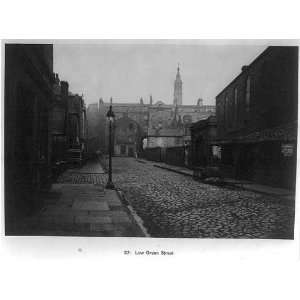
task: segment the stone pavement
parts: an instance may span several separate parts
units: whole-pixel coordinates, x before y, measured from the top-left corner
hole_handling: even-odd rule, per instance
[[[98,166],[88,165],[79,170],[79,175],[73,169],[66,172],[59,178],[59,183],[53,184],[50,192],[45,194],[41,200],[45,202],[44,208],[32,217],[26,218],[19,229],[23,235],[51,235],[74,236],[99,236],[116,237],[127,236],[125,237],[135,236],[140,237],[144,235],[141,229],[125,204],[121,202],[119,195],[115,190],[110,190],[104,189],[104,184],[84,183],[62,183],[63,179],[72,176],[78,179],[81,176],[87,175],[82,171],[96,171],[106,177]],[[95,176],[89,177],[92,181]]]
[[[101,165],[97,159],[93,160],[91,160],[89,161],[81,167],[73,168],[66,171],[66,172],[71,173],[90,174],[103,174],[105,173]]]
[[[246,190],[260,193],[273,196],[278,196],[287,200],[293,201],[295,196],[295,192],[287,189],[273,187],[252,182],[251,181],[234,179],[230,178],[224,178],[222,181],[224,184],[240,188]],[[187,168],[183,167],[175,166],[164,163],[151,162],[153,166],[180,174],[187,176],[193,176],[193,171]],[[143,162],[148,162],[142,159],[138,159],[138,161]]]
[[[242,184],[242,188],[251,191],[253,191],[265,194],[274,195],[279,196],[288,200],[293,200],[295,196],[295,193],[292,191],[286,189],[278,188],[273,187],[264,185],[258,184],[251,182],[246,182]]]

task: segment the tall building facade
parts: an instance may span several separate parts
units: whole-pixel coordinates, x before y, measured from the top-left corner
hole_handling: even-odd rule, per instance
[[[70,92],[68,82],[59,80],[58,74],[54,74],[54,97],[51,112],[51,127],[52,143],[53,147],[52,152],[52,162],[56,165],[60,166],[61,163],[71,162],[81,163],[84,157],[86,150],[87,128],[86,107],[82,96],[75,94],[75,95]]]
[[[221,148],[221,167],[227,176],[254,181],[259,183],[290,188],[294,188],[296,172],[298,93],[298,47],[277,47],[273,46],[268,48],[255,59],[250,65],[242,67],[242,72],[216,96],[217,116],[217,143]]]
[[[176,77],[174,84],[174,96],[173,103],[175,106],[178,105],[182,105],[182,82],[180,74],[180,70],[179,65],[178,65]]]
[[[52,148],[51,141],[50,116],[53,97],[53,90],[52,86],[53,80],[53,48],[52,44],[8,44],[5,45],[5,94],[4,98],[5,114],[5,137],[4,135],[5,147],[5,228],[6,234],[14,234],[14,227],[19,219],[25,215],[29,214],[42,205],[38,193],[49,187],[51,176],[51,152]]]

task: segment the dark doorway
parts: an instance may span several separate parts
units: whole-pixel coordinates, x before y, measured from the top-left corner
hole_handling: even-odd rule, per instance
[[[120,148],[121,155],[125,155],[126,153],[126,146],[125,145],[121,145]]]
[[[253,173],[254,157],[253,146],[251,145],[245,144],[247,145],[242,145],[238,148],[239,150],[238,159],[236,165],[236,177],[240,179],[248,180],[252,180],[253,178]]]
[[[196,141],[194,161],[195,165],[200,166],[206,166],[207,164],[207,159],[205,151],[205,145],[204,140],[202,136],[199,136]]]
[[[133,148],[130,147],[128,150],[128,156],[133,157],[134,157],[134,152]]]

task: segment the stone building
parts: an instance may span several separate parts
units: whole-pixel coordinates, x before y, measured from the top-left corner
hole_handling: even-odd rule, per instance
[[[14,234],[14,226],[20,217],[29,214],[42,205],[38,196],[41,191],[48,188],[50,184],[51,174],[51,140],[50,136],[51,132],[49,126],[51,103],[53,99],[53,46],[49,44],[5,44],[5,91],[4,96],[5,120],[4,149],[5,171],[5,228],[6,234]]]
[[[213,144],[217,135],[217,125],[215,116],[211,116],[205,120],[201,120],[197,122],[192,124],[191,129],[191,157],[193,167],[202,167],[211,166],[217,163],[218,157],[217,146]]]
[[[126,117],[136,124],[139,133],[136,137],[136,148],[138,152],[143,148],[143,141],[149,137],[145,147],[159,148],[162,140],[166,138],[168,145],[174,140],[173,146],[182,146],[190,141],[190,136],[189,127],[192,123],[201,119],[205,119],[215,113],[215,105],[203,105],[203,99],[198,100],[197,105],[182,105],[182,83],[179,66],[174,84],[174,93],[173,104],[166,104],[162,101],[158,101],[154,102],[151,94],[148,104],[142,98],[136,103],[117,103],[114,101],[112,105],[116,120]],[[110,103],[106,103],[101,98],[98,105],[92,103],[88,108],[88,117],[94,120],[90,127],[97,128],[103,128],[99,131],[99,136],[96,137],[98,150],[105,152],[107,147],[106,142],[108,138],[104,134],[103,129],[108,127],[106,125],[106,114],[109,108]],[[96,122],[96,115],[98,115],[98,122]],[[89,132],[95,130],[90,128]],[[180,144],[177,143],[180,139]]]
[[[175,128],[173,129],[163,129],[158,132],[154,132],[153,135],[148,135],[147,140],[147,148],[153,148],[157,147],[166,148],[172,147],[181,146],[184,144],[183,131],[183,129],[179,129]]]
[[[88,137],[87,144],[89,155],[91,156],[95,155],[97,151],[100,151],[100,149],[104,150],[105,142],[104,138],[105,134],[105,120],[101,121],[99,113],[98,104],[99,103],[93,103],[95,104],[88,105],[87,111],[88,127]],[[102,139],[101,141],[101,137],[103,137]]]
[[[69,90],[69,86],[67,82],[59,80],[58,74],[54,74],[54,84],[53,88],[54,92],[54,97],[51,109],[51,130],[53,150],[52,151],[52,160],[53,164],[58,164],[65,162],[73,163],[74,162],[81,163],[84,157],[86,151],[87,127],[86,107],[82,96],[72,94]]]
[[[271,185],[291,188],[295,185],[297,133],[298,82],[298,47],[269,47],[250,64],[242,68],[242,72],[216,96],[217,118],[217,145],[221,146],[221,165],[224,172],[229,176]]]
[[[149,107],[149,114],[148,131],[147,129],[148,136],[160,136],[160,130],[172,129],[173,133],[175,128],[178,130],[177,135],[179,134],[183,136],[190,136],[189,128],[191,124],[200,120],[205,119],[211,115],[215,113],[215,106],[211,105],[203,105],[203,100],[201,99],[197,100],[197,105],[182,105],[182,81],[179,68],[178,66],[176,77],[174,84],[174,93],[173,104],[169,105],[159,101]]]
[[[140,127],[137,122],[136,122],[125,115],[121,118],[117,119],[114,125],[114,155],[123,156],[136,157],[138,152],[141,150],[137,148],[141,146],[137,141],[141,140],[141,136]]]
[[[52,152],[52,160],[53,164],[55,164],[67,160],[66,153],[68,149],[67,135],[66,133],[67,129],[68,103],[68,83],[63,81],[59,80],[58,74],[54,74],[54,83],[53,87],[54,93],[54,98],[51,107],[51,132],[53,149]]]
[[[67,160],[72,163],[72,162],[80,164],[83,162],[85,154],[87,151],[87,124],[86,107],[84,102],[83,97],[76,94],[69,93],[68,98],[68,106],[67,129],[68,147],[67,156]]]
[[[89,134],[88,137],[88,150],[91,156],[97,152],[107,153],[108,149],[108,124],[106,119],[106,115],[109,109],[110,103],[105,103],[101,97],[98,103],[94,103],[89,105],[87,109],[88,129]],[[136,142],[137,148],[141,147],[143,137],[147,136],[148,120],[148,105],[141,103],[114,103],[112,104],[115,117],[115,122],[114,127],[116,131],[117,129],[117,124],[121,124],[121,122],[116,122],[120,119],[127,120],[129,125],[130,121],[137,126],[136,131],[140,133],[135,137],[140,139],[134,141]],[[119,148],[117,146],[117,154]],[[118,130],[117,133],[122,133]]]

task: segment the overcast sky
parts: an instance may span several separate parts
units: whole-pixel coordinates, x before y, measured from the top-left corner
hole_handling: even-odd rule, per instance
[[[82,44],[54,44],[54,72],[59,73],[60,80],[68,80],[71,92],[84,95],[85,102],[89,104],[97,101],[101,96],[107,103],[112,96],[114,102],[138,102],[142,96],[145,104],[149,102],[149,95],[152,94],[154,102],[161,100],[167,103],[173,103],[173,88],[177,66],[179,62],[183,86],[183,104],[196,104],[198,97],[203,98],[205,104],[215,104],[215,97],[233,78],[239,74],[242,66],[250,63],[265,49],[266,45],[220,45],[200,44],[196,41],[192,42],[168,41],[129,41],[103,41],[102,44],[80,43]]]

